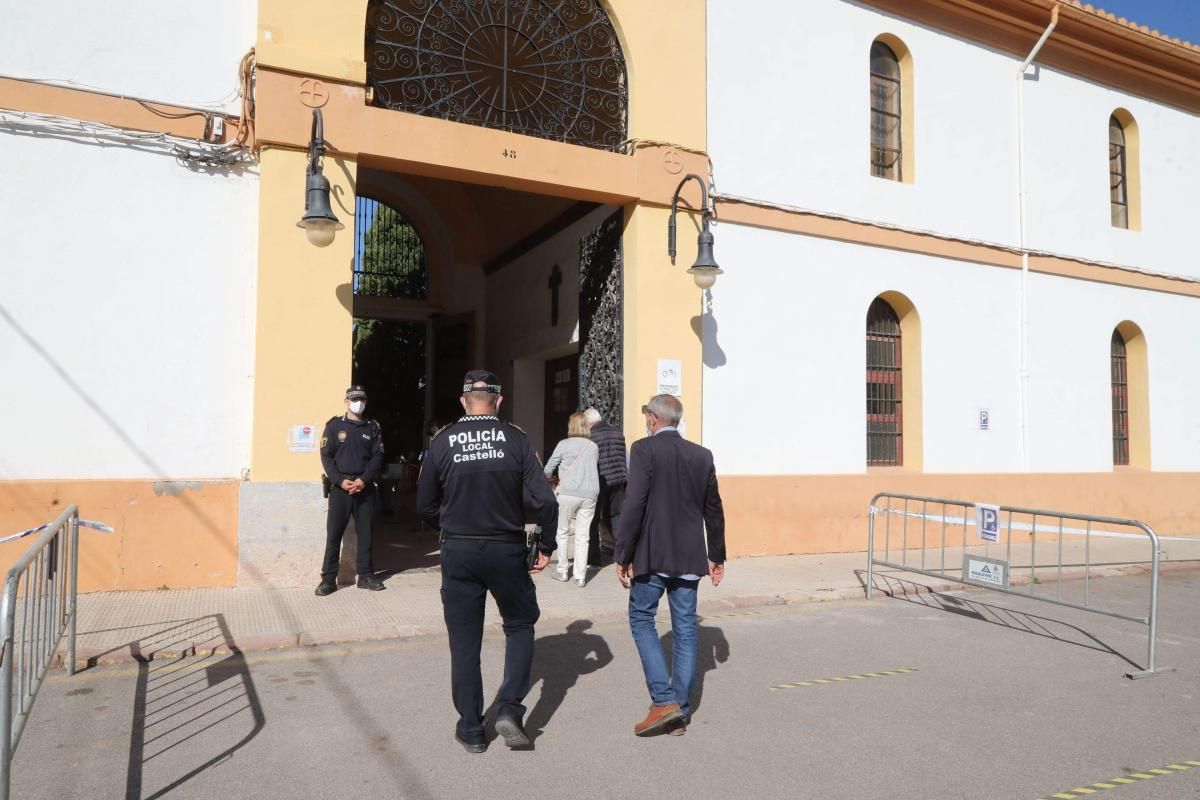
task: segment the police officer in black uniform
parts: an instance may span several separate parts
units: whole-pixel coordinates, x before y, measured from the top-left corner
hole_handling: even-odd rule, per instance
[[[350,517],[354,516],[357,538],[356,570],[358,588],[377,591],[385,588],[383,582],[374,576],[371,552],[372,524],[376,509],[375,481],[380,474],[383,463],[383,448],[379,423],[362,417],[366,407],[367,393],[362,386],[354,385],[345,394],[346,414],[329,419],[322,435],[320,450],[322,463],[330,485],[327,521],[327,538],[320,583],[315,592],[319,597],[335,592],[342,538]]]
[[[509,747],[529,746],[530,740],[523,729],[523,700],[529,689],[534,645],[534,625],[541,614],[530,573],[542,571],[555,547],[554,536],[543,536],[535,563],[529,568],[524,527],[523,489],[528,492],[543,531],[553,531],[557,522],[557,499],[523,430],[497,417],[502,398],[498,378],[486,370],[472,370],[465,374],[461,402],[467,415],[440,430],[433,438],[418,483],[418,509],[423,518],[441,529],[442,599],[451,652],[452,698],[459,716],[455,738],[470,753],[481,753],[487,749],[483,718],[484,700],[480,663],[486,592],[491,592],[501,613],[506,640],[504,680],[498,695],[496,729]]]

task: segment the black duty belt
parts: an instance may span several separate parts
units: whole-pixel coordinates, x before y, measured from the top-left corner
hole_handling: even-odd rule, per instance
[[[505,543],[513,543],[526,544],[526,533],[520,532],[481,535],[477,534],[459,534],[446,531],[441,531],[441,540],[460,540],[493,541]]]

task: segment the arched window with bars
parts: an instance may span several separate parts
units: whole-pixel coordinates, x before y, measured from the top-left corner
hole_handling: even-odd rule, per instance
[[[904,454],[903,425],[902,336],[900,319],[893,307],[881,297],[877,297],[870,305],[867,316],[866,337],[866,394],[867,462],[869,466],[901,466]]]
[[[902,180],[903,171],[902,80],[900,60],[895,51],[882,41],[877,40],[871,45],[870,58],[871,170],[872,175],[893,180]]]
[[[1126,341],[1118,329],[1114,329],[1111,339],[1110,350],[1112,406],[1112,433],[1113,465],[1129,465],[1129,415],[1128,370]]]
[[[1137,324],[1127,320],[1114,327],[1110,340],[1110,369],[1113,467],[1151,468],[1151,439],[1148,352],[1145,335]]]
[[[1131,114],[1123,109],[1117,109],[1110,116],[1108,123],[1108,161],[1111,223],[1113,227],[1131,230],[1141,230],[1141,221],[1139,148],[1140,138],[1137,124]]]

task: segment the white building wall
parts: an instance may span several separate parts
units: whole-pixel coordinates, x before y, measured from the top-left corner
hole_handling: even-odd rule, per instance
[[[913,302],[921,318],[924,473],[1022,472],[1018,353],[1019,271],[726,224],[719,229],[720,260],[729,269],[713,289],[712,314],[704,323],[704,444],[718,453],[723,474],[808,474],[865,472],[865,316],[872,298],[886,291],[899,291]],[[1143,330],[1148,346],[1152,468],[1158,471],[1200,471],[1200,425],[1191,399],[1200,394],[1200,377],[1187,367],[1200,351],[1200,328],[1194,321],[1198,303],[1192,298],[1032,273],[1029,285],[1029,431],[1031,472],[1108,472],[1112,470],[1110,336],[1120,321],[1131,320]],[[989,431],[979,430],[979,410],[989,410]]]
[[[255,282],[257,258],[258,183],[255,174],[208,174],[182,167],[172,157],[117,147],[0,133],[0,174],[5,175],[6,191],[0,194],[0,219],[15,220],[0,267],[0,369],[6,391],[0,392],[0,419],[5,420],[6,438],[0,450],[0,479],[79,478],[236,478],[249,463],[254,347]]]
[[[708,133],[719,192],[958,236],[1012,243],[1017,233],[1016,180],[1015,74],[1020,61],[873,9],[837,0],[741,0],[708,3]],[[914,59],[915,91],[915,180],[911,185],[869,175],[869,52],[872,42],[883,33],[894,34],[908,46]]]
[[[1194,222],[1200,206],[1195,194],[1200,183],[1200,117],[1043,68],[1037,81],[1026,81],[1027,132],[1026,137],[1027,169],[1029,180],[1028,247],[1105,262],[1200,278],[1200,238]],[[1118,229],[1111,225],[1108,148],[1108,121],[1116,108],[1129,110],[1138,125],[1140,140],[1142,231]]]
[[[242,56],[256,43],[257,3],[252,0],[213,0],[200,4],[169,0],[129,0],[89,3],[66,0],[42,0],[35,2],[6,4],[0,29],[0,76],[71,81],[91,87],[184,105],[219,105],[225,110],[237,113],[238,67]]]
[[[1030,411],[1031,470],[1037,472],[1076,471],[1112,471],[1112,445],[1110,340],[1114,327],[1129,319],[1140,327],[1146,339],[1149,380],[1152,470],[1161,471],[1200,471],[1200,420],[1195,413],[1194,399],[1200,391],[1200,376],[1191,368],[1200,353],[1200,328],[1195,321],[1200,302],[1192,298],[1034,274],[1030,281],[1031,400]]]
[[[1019,242],[1016,102],[1018,58],[847,0],[745,0],[708,4],[710,142],[717,192],[955,237],[1015,246]],[[1014,270],[725,224],[717,232],[719,259],[727,270],[714,289],[712,316],[705,320],[704,439],[720,456],[721,471],[736,474],[862,473],[865,468],[864,324],[869,301],[886,290],[902,292],[915,304],[922,321],[925,473],[1011,472],[1023,470],[1019,365],[1020,273]],[[1200,117],[1041,67],[1024,84],[1029,249],[1200,278],[1193,191],[1200,182]],[[1200,388],[1190,365],[1200,351],[1199,301],[1193,298],[1034,274],[1029,278],[1029,470],[1036,472],[1112,471],[1109,341],[1114,326],[1128,318],[1143,328],[1149,347],[1153,469],[1200,470],[1200,427],[1188,401]],[[912,53],[914,76],[914,184],[898,183],[869,176],[869,47],[884,32],[901,39]],[[1130,111],[1140,126],[1142,231],[1113,229],[1108,205],[1107,121],[1116,107]],[[979,431],[979,410],[990,413],[990,431]]]
[[[1014,246],[1018,244],[1016,78],[1021,59],[847,0],[742,0],[708,4],[709,145],[719,192],[952,236]],[[1200,258],[1194,223],[1200,163],[1194,144],[1200,137],[1200,117],[1050,69],[1038,68],[1024,84],[1028,248],[1149,270],[1200,277]],[[901,183],[869,176],[869,48],[883,32],[899,37],[913,57],[914,101],[904,112],[914,117],[914,183]],[[1110,223],[1106,122],[1119,106],[1133,113],[1141,133],[1142,232],[1114,229]]]
[[[1017,343],[1019,273],[961,262],[734,225],[721,225],[718,238],[721,262],[728,268],[713,290],[712,318],[704,320],[704,444],[720,454],[720,470],[727,474],[796,474],[861,473],[865,471],[865,320],[870,302],[883,291],[899,291],[913,302],[921,319],[923,349],[924,463],[925,472],[999,472],[1020,470],[1018,414]],[[978,410],[990,411],[990,430],[978,430]]]

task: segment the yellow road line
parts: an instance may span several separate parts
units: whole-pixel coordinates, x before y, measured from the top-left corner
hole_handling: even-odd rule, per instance
[[[792,689],[817,685],[824,685],[855,680],[901,675],[916,672],[918,668],[905,668],[880,672],[872,672],[849,675],[835,676],[828,678],[811,679],[789,683],[782,683],[769,687],[769,691],[777,691],[785,689]]]
[[[1200,761],[1183,761],[1170,764],[1163,768],[1150,769],[1143,772],[1130,772],[1125,775],[1094,783],[1087,787],[1079,787],[1050,795],[1046,797],[1062,800],[1073,800],[1095,794],[1100,790],[1116,789],[1122,786],[1155,779],[1161,776],[1174,775],[1200,766]],[[1037,800],[1045,800],[1044,797]]]

